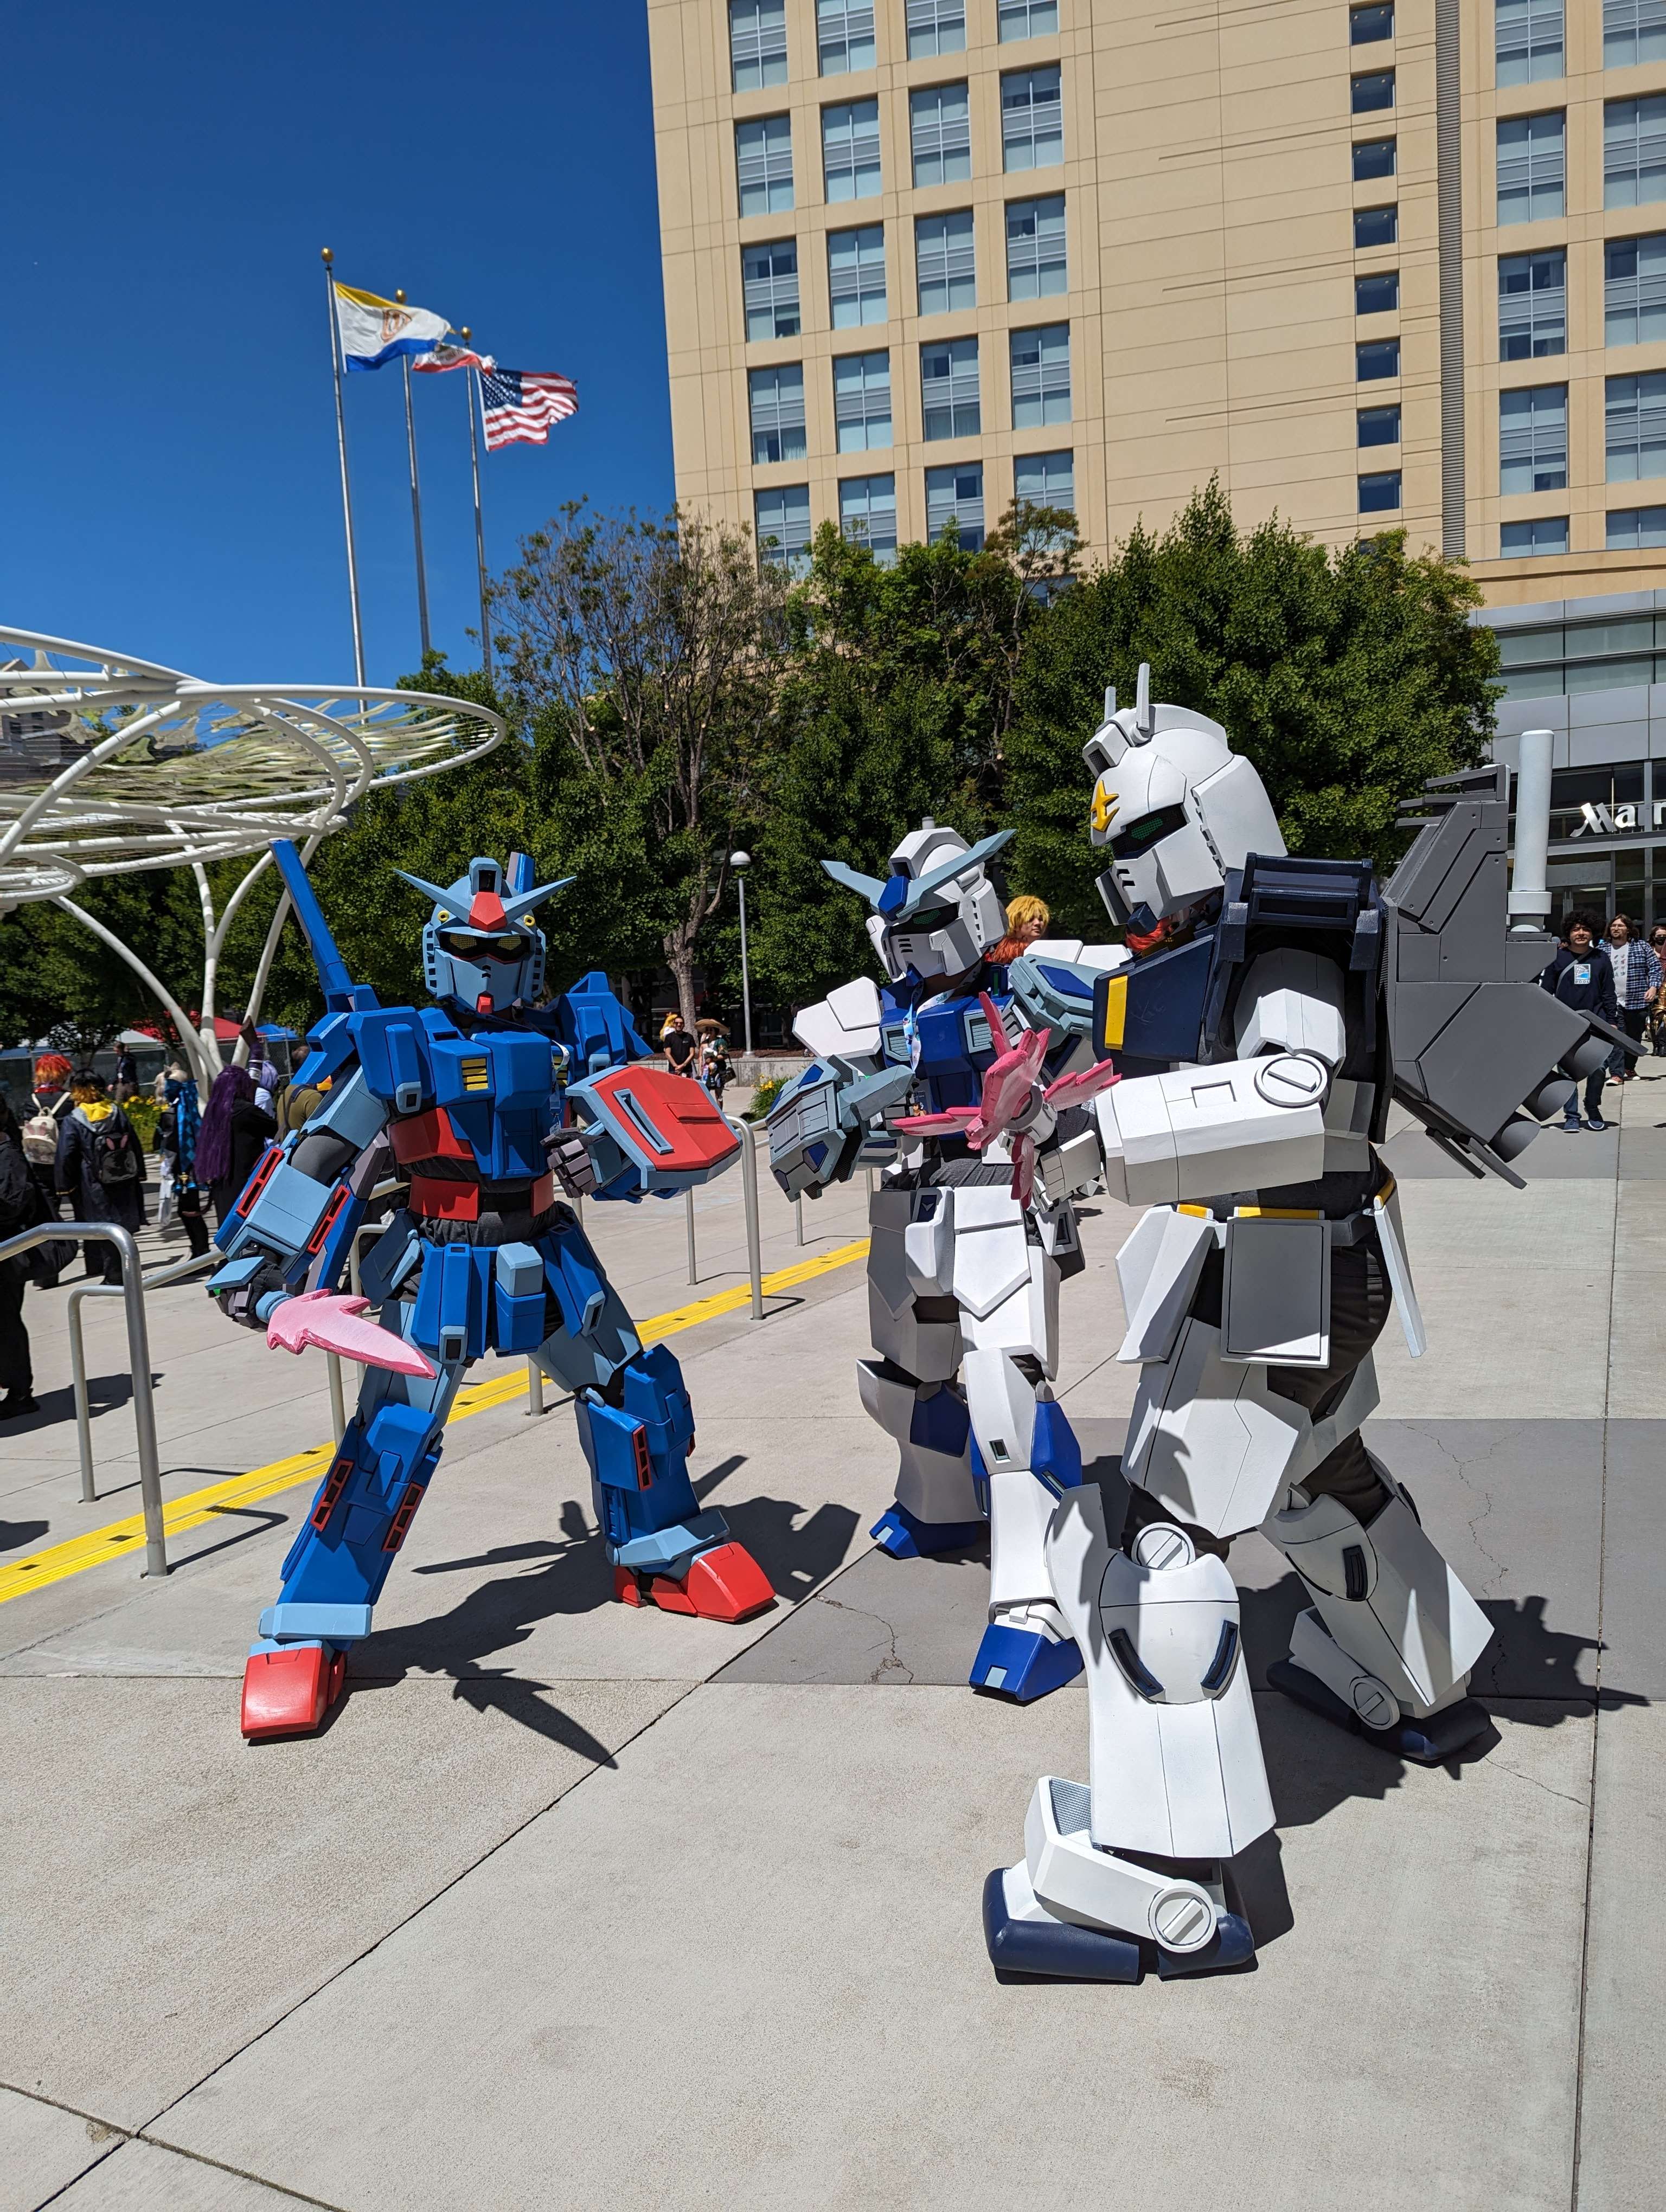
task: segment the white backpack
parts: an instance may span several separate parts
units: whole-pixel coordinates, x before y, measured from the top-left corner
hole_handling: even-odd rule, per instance
[[[60,1125],[57,1115],[49,1108],[40,1108],[22,1124],[21,1133],[22,1148],[26,1160],[33,1165],[51,1166],[56,1162]]]

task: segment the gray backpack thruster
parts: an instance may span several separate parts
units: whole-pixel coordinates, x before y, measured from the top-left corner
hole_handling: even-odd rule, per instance
[[[1418,824],[1418,835],[1380,896],[1387,919],[1383,971],[1394,1095],[1420,1122],[1439,1148],[1477,1176],[1488,1170],[1520,1187],[1523,1180],[1508,1165],[1537,1134],[1541,1122],[1564,1112],[1576,1081],[1596,1073],[1616,1045],[1633,1054],[1639,1048],[1601,1018],[1575,1012],[1537,983],[1557,950],[1557,940],[1542,930],[1509,927],[1507,870],[1509,769],[1499,763],[1433,780],[1401,812]]]

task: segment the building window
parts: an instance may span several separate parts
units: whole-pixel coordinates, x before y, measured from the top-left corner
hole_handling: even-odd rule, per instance
[[[1561,77],[1565,74],[1563,0],[1495,0],[1495,82],[1500,87]]]
[[[1563,354],[1566,349],[1566,258],[1565,249],[1556,248],[1536,253],[1502,257],[1499,260],[1499,358],[1505,362]]]
[[[822,118],[825,199],[831,203],[876,196],[881,190],[880,146],[877,99],[823,108]]]
[[[1666,6],[1662,0],[1602,0],[1603,68],[1626,67],[1666,58]]]
[[[784,0],[730,0],[729,16],[733,88],[739,92],[784,83],[788,80]]]
[[[915,223],[915,250],[918,312],[922,315],[966,309],[976,306],[975,252],[973,216],[969,210],[939,216],[917,217]]]
[[[1360,448],[1399,444],[1401,441],[1402,409],[1396,404],[1358,410],[1358,444]]]
[[[806,450],[803,368],[795,363],[750,371],[749,389],[753,464],[758,465],[805,459]]]
[[[967,180],[971,173],[968,86],[964,82],[913,91],[909,97],[914,184],[918,187]]]
[[[977,339],[970,337],[922,345],[920,352],[924,441],[974,436],[982,430]]]
[[[1349,15],[1349,36],[1351,45],[1359,46],[1392,39],[1394,35],[1394,8],[1389,0],[1384,4],[1371,4],[1351,9]]]
[[[1612,550],[1654,550],[1666,548],[1666,505],[1609,512],[1607,517],[1606,547]]]
[[[1666,371],[1607,378],[1605,406],[1607,479],[1610,483],[1632,481],[1666,475]]]
[[[1666,198],[1666,95],[1610,102],[1604,106],[1604,206],[1616,208],[1641,204]]]
[[[1569,547],[1569,521],[1566,516],[1504,523],[1500,532],[1500,556],[1505,558],[1547,555],[1566,555]]]
[[[821,75],[825,76],[872,69],[876,64],[873,0],[817,0],[818,68]]]
[[[1061,324],[1012,331],[1010,335],[1010,368],[1012,426],[1016,428],[1027,428],[1070,422],[1072,415],[1069,325]]]
[[[1006,257],[1009,300],[1014,301],[1061,295],[1068,289],[1064,195],[1056,195],[1033,201],[1009,203],[1006,210]]]
[[[1397,205],[1391,205],[1358,209],[1353,212],[1353,242],[1356,249],[1365,249],[1397,243]]]
[[[1399,306],[1399,276],[1395,270],[1355,277],[1355,313],[1359,315],[1395,311]]]
[[[1354,76],[1351,80],[1351,109],[1355,114],[1393,108],[1395,102],[1395,72],[1390,70]]]
[[[893,437],[891,394],[888,352],[881,351],[836,357],[832,364],[837,450],[843,452],[890,447]]]
[[[1400,340],[1396,337],[1359,343],[1356,347],[1357,379],[1360,381],[1375,380],[1397,377],[1400,374]]]
[[[1650,342],[1666,337],[1666,234],[1657,234],[1643,237],[1608,240],[1605,245],[1605,344],[1611,346]]]
[[[910,59],[931,58],[966,50],[965,0],[907,0],[906,16],[908,55]]]
[[[790,210],[793,204],[790,118],[781,115],[737,123],[734,128],[740,215],[746,216]]]
[[[886,474],[842,480],[839,488],[841,534],[849,542],[867,546],[879,567],[894,566],[897,549],[897,506],[894,475]]]
[[[1398,510],[1402,504],[1402,476],[1399,470],[1362,475],[1358,478],[1358,512],[1364,514]]]
[[[793,575],[801,575],[808,569],[811,538],[810,500],[807,484],[758,490],[755,495],[755,528],[761,558],[785,568]]]
[[[788,337],[800,334],[800,287],[795,240],[787,240],[742,248],[743,286],[746,334],[748,341]]]
[[[954,534],[964,550],[976,551],[982,546],[984,533],[983,475],[981,464],[969,463],[931,469],[925,471],[927,535],[933,541],[945,534]]]
[[[1396,141],[1393,137],[1355,143],[1353,148],[1353,178],[1356,183],[1395,176],[1396,168]]]
[[[1005,43],[1057,33],[1059,27],[1058,0],[998,0],[998,34],[1000,42]]]
[[[1053,67],[1004,74],[1000,79],[1003,152],[1003,167],[1010,173],[1057,164],[1064,160],[1061,69]]]
[[[835,329],[886,322],[888,311],[883,225],[877,224],[855,229],[831,232],[828,237],[829,288],[831,319]]]
[[[1508,495],[1566,489],[1567,478],[1567,386],[1556,385],[1500,392],[1500,493]]]
[[[1499,120],[1496,142],[1497,216],[1500,226],[1562,216],[1565,198],[1565,114],[1560,110]]]
[[[1073,454],[1068,451],[1015,457],[1014,466],[1014,495],[1016,501],[1037,507],[1060,508],[1074,515]]]

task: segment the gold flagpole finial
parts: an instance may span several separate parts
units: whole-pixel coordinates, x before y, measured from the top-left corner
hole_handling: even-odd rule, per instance
[[[466,344],[469,341],[471,334],[468,325],[460,326],[460,335]]]
[[[395,300],[398,304],[403,305],[405,301],[405,295],[402,289],[395,291]]]
[[[333,263],[333,253],[331,248],[325,246],[321,249],[321,258],[327,268]]]

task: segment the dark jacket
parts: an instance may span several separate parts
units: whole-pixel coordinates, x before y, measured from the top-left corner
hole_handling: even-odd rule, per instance
[[[277,1122],[251,1099],[243,1099],[232,1107],[228,1131],[231,1161],[229,1175],[211,1185],[211,1194],[217,1216],[222,1220],[235,1201],[270,1141],[277,1134]]]
[[[55,1173],[58,1188],[70,1194],[78,1219],[113,1222],[132,1230],[142,1226],[145,1218],[140,1178],[114,1186],[101,1185],[97,1174],[96,1140],[100,1130],[110,1123],[89,1120],[85,1108],[75,1107],[61,1124]],[[136,1157],[143,1163],[143,1152],[137,1135],[118,1106],[110,1117],[128,1127]]]
[[[1576,1012],[1595,1014],[1613,1024],[1617,1022],[1617,1001],[1612,966],[1602,947],[1594,945],[1585,955],[1578,956],[1564,943],[1540,978],[1541,985]],[[1576,980],[1578,969],[1588,970],[1584,982]]]

